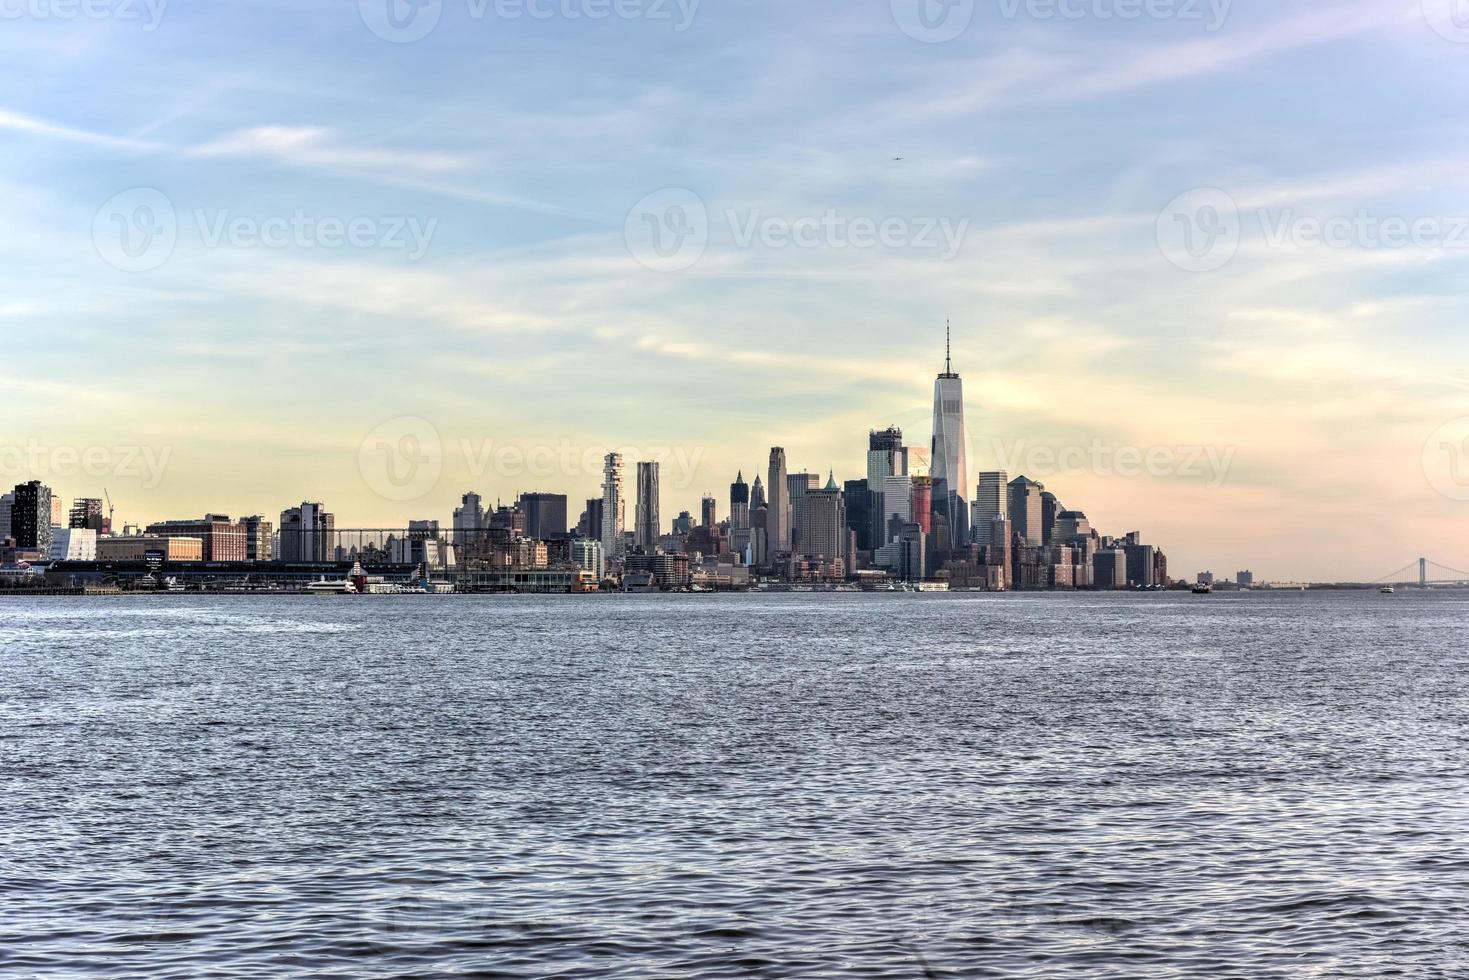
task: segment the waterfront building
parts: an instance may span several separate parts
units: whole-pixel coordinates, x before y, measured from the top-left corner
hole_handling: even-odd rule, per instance
[[[948,532],[950,549],[959,549],[968,542],[969,492],[962,378],[953,371],[946,324],[946,358],[944,371],[935,382],[931,468],[933,511],[940,516]]]
[[[1213,572],[1206,570],[1198,573],[1196,581],[1201,585],[1213,586],[1215,583],[1215,577]]]
[[[53,513],[53,496],[51,488],[36,480],[14,486],[11,508],[10,537],[15,538],[16,549],[39,552],[43,555],[49,555],[52,547]]]
[[[780,447],[773,447],[770,451],[768,471],[768,494],[766,526],[767,536],[767,545],[772,557],[777,553],[789,552],[791,547],[791,505],[789,497],[785,451]]]
[[[659,512],[660,492],[659,479],[660,467],[658,461],[639,461],[637,465],[636,507],[635,512],[634,543],[638,550],[651,554],[656,549],[661,530],[661,522]]]
[[[274,531],[273,524],[258,514],[240,518],[239,524],[244,528],[246,537],[246,561],[271,561],[274,557]]]
[[[461,505],[452,511],[452,539],[455,546],[463,547],[479,540],[483,532],[488,526],[487,517],[481,496],[477,493],[469,492],[461,496]]]
[[[202,543],[202,561],[246,561],[248,556],[248,537],[246,529],[242,525],[232,522],[227,515],[209,514],[200,519],[169,520],[150,524],[145,530],[145,535],[199,538]]]
[[[604,559],[610,562],[621,558],[624,552],[625,507],[623,483],[623,460],[621,454],[609,453],[604,458],[604,478],[603,482],[601,538],[604,552]]]
[[[15,497],[14,492],[0,495],[0,544],[12,537],[12,513]]]
[[[90,528],[68,528],[54,528],[50,556],[51,561],[92,561],[96,559],[97,553],[98,531]]]
[[[96,557],[98,561],[111,562],[143,561],[153,558],[169,562],[203,562],[204,541],[197,537],[151,535],[144,534],[132,536],[99,538],[96,543]]]
[[[594,574],[596,581],[600,582],[605,576],[606,572],[601,542],[593,539],[578,538],[573,540],[569,543],[570,553],[570,560],[579,568]]]
[[[1008,497],[1007,501],[1008,517],[1016,533],[1029,545],[1038,546],[1044,545],[1042,518],[1042,494],[1044,486],[1021,475],[1010,483],[1007,489]]]
[[[1136,543],[1136,532],[1128,536],[1133,543],[1126,544],[1123,549],[1126,556],[1126,572],[1127,584],[1132,587],[1151,587],[1157,584],[1162,584],[1157,575],[1157,553],[1153,546]]]
[[[1242,588],[1253,588],[1255,579],[1253,572],[1247,570],[1238,572],[1236,576],[1236,584]]]
[[[280,516],[279,545],[277,552],[281,561],[290,562],[335,561],[335,516],[325,511],[324,506],[319,502],[304,502],[299,506],[283,511]]]
[[[644,573],[651,576],[656,587],[665,590],[687,588],[690,583],[690,555],[681,553],[646,553],[628,555],[624,564],[625,573]],[[701,525],[698,531],[713,530],[712,525]]]

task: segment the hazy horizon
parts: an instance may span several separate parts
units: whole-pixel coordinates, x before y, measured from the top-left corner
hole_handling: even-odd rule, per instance
[[[0,446],[0,481],[44,480],[66,499],[111,493],[119,521],[264,513],[320,499],[346,528],[448,520],[462,493],[566,492],[570,520],[600,489],[600,452],[663,460],[662,523],[712,493],[724,517],[735,472],[764,477],[769,447],[784,446],[790,469],[861,479],[868,431],[898,425],[925,451],[946,319],[953,322],[954,369],[964,377],[971,477],[991,468],[1038,479],[1106,535],[1135,530],[1166,551],[1174,578],[1249,569],[1269,580],[1375,580],[1420,555],[1469,568],[1469,373],[1462,324],[1469,221],[1458,110],[1469,95],[1469,27],[1450,0],[1267,3],[1217,0],[1038,0],[720,5],[707,0],[367,0],[327,3],[29,0],[6,10],[0,44],[12,83],[0,101],[0,214],[10,395]],[[424,456],[398,483],[378,469],[382,444]]]

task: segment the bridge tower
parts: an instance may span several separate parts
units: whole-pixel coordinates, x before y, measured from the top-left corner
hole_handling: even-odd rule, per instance
[[[1420,556],[1419,563],[1419,584],[1421,589],[1426,589],[1427,583],[1427,559]]]

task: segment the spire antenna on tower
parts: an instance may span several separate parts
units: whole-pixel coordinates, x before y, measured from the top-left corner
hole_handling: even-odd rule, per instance
[[[951,362],[950,327],[950,322],[946,317],[946,363],[945,374],[952,374]]]

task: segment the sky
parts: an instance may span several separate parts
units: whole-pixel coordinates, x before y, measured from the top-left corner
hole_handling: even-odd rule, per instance
[[[65,498],[111,494],[119,522],[264,512],[320,499],[344,528],[448,518],[465,491],[508,502],[525,490],[599,496],[601,453],[662,461],[664,523],[710,492],[724,515],[732,479],[764,472],[771,445],[785,446],[791,469],[861,478],[869,429],[900,425],[913,447],[926,448],[947,320],[965,386],[970,468],[1034,477],[1108,535],[1137,530],[1168,553],[1174,575],[1249,568],[1272,580],[1374,580],[1421,556],[1469,569],[1469,337],[1463,328],[1469,235],[1469,12],[1450,0],[749,0],[0,0],[0,327],[11,370],[0,438],[0,479],[43,479]]]

